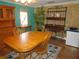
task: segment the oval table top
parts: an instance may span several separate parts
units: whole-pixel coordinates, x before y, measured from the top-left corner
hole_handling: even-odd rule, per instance
[[[3,41],[4,43],[18,52],[26,52],[31,50],[36,47],[36,46],[42,42],[46,39],[51,37],[52,33],[50,32],[43,32],[36,31],[32,32],[26,32],[18,35],[10,36],[4,39]]]

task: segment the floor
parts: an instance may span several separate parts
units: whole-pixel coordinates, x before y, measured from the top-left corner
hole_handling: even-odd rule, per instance
[[[78,48],[73,47],[65,45],[65,41],[60,39],[53,38],[48,42],[58,46],[62,47],[62,49],[57,58],[58,59],[78,59],[76,58],[77,56],[77,52]],[[5,59],[3,55],[7,54],[10,50],[9,48],[6,48],[1,51],[0,52],[0,59]]]
[[[58,46],[61,46],[62,48],[61,52],[60,53],[57,58],[58,59],[77,59],[77,54],[78,48],[73,47],[65,45],[65,40],[58,39],[54,39],[54,38],[50,40],[50,43],[54,44]]]

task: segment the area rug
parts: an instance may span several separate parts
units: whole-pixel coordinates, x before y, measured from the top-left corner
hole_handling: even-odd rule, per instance
[[[37,59],[41,56],[41,58],[39,59],[56,59],[58,55],[61,50],[61,47],[51,44],[48,44],[48,52],[43,54],[42,56],[40,55],[39,55],[35,52],[32,53],[32,58],[31,59]],[[7,56],[7,59],[14,59],[19,56],[19,54],[14,52],[10,52]],[[27,56],[26,59],[30,59],[30,58],[30,56]],[[47,54],[48,54],[48,55],[47,56]]]

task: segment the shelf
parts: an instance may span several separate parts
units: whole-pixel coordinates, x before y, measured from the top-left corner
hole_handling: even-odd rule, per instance
[[[14,21],[16,20],[12,19],[11,20],[9,19],[0,19],[0,22],[4,22],[11,21],[9,22]]]
[[[46,19],[51,20],[65,20],[65,17],[46,17]]]
[[[48,13],[51,12],[66,12],[64,11],[47,11]]]
[[[0,29],[3,28],[13,28],[15,26],[11,27],[13,26],[3,26],[5,27],[1,26],[0,25]]]
[[[46,29],[47,28],[52,27],[58,27],[62,28],[66,26],[62,25],[57,25],[49,24],[45,24]]]
[[[45,27],[46,28],[50,31],[57,32],[64,31],[64,27],[66,26],[62,25],[58,25],[46,24]]]

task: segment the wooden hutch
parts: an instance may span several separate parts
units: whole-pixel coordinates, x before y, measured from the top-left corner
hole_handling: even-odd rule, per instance
[[[45,17],[46,19],[45,24],[45,28],[47,31],[51,31],[55,33],[55,36],[59,36],[58,35],[57,33],[61,32],[59,33],[64,32],[65,28],[65,26],[66,14],[67,8],[65,7],[60,7],[56,6],[54,7],[48,7],[45,13]]]
[[[15,10],[14,12],[15,8],[15,7],[12,6],[0,5],[0,50],[4,48],[5,46],[3,42],[2,43],[3,38],[5,38],[9,35],[13,35],[13,30],[15,27]]]

